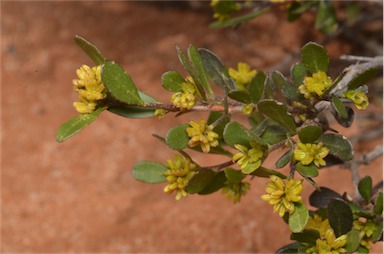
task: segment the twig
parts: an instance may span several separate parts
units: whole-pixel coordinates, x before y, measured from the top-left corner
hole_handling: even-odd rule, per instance
[[[351,65],[344,69],[345,74],[343,78],[340,81],[330,92],[331,94],[346,87],[350,82],[350,81],[358,75],[368,70],[373,69],[378,69],[383,67],[383,57],[381,56],[375,56],[377,57],[373,57],[370,61],[363,63],[356,63],[358,64]]]
[[[228,168],[227,167],[232,165],[235,163],[231,160],[217,165],[211,166],[202,167],[201,169],[204,170],[220,170],[224,168]]]
[[[383,155],[383,147],[382,145],[378,145],[373,150],[368,153],[364,154],[359,158],[351,161],[344,164],[344,167],[351,169],[353,188],[354,186],[354,191],[355,195],[354,200],[357,201],[361,200],[361,197],[358,190],[358,186],[360,179],[358,169],[360,165],[367,165],[369,164],[377,158]]]

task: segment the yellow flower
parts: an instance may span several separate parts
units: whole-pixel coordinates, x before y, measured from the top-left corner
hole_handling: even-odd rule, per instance
[[[326,90],[332,84],[332,80],[331,79],[325,72],[321,71],[320,71],[313,74],[312,77],[306,77],[302,85],[300,85],[298,89],[300,93],[304,95],[304,97],[308,99],[315,95],[319,96],[323,95],[324,90]]]
[[[240,167],[243,173],[248,174],[252,172],[261,166],[264,154],[264,150],[265,150],[263,146],[254,142],[251,142],[250,144],[252,148],[250,150],[248,147],[238,144],[234,145],[238,152],[232,157],[232,161],[237,163]]]
[[[181,86],[182,91],[174,93],[171,98],[171,103],[176,106],[182,109],[190,109],[194,106],[196,102],[195,91],[196,91],[193,83],[188,79],[187,78],[187,82],[183,82]]]
[[[343,93],[344,97],[345,97],[353,102],[357,109],[362,110],[366,109],[367,108],[369,104],[367,95],[362,91],[359,91],[349,90]]]
[[[346,249],[342,247],[344,247],[346,243],[347,239],[347,235],[343,235],[337,238],[335,236],[334,231],[331,227],[328,219],[323,219],[320,215],[315,214],[309,218],[305,229],[317,230],[320,234],[320,238],[316,240],[316,245],[311,247],[306,250],[306,253],[316,254],[319,253],[325,254],[330,253],[338,254],[336,253],[346,253]]]
[[[240,201],[242,196],[245,196],[247,192],[250,188],[250,183],[246,182],[233,183],[228,181],[227,181],[222,189],[222,194],[226,195],[227,200],[231,200],[233,197],[233,200],[234,204]]]
[[[79,94],[79,98],[80,102],[74,102],[74,106],[79,113],[92,113],[96,109],[97,105],[97,101],[101,100],[105,98],[107,93],[107,90],[101,79],[101,65],[90,68],[89,66],[83,64],[76,72],[79,79],[73,80],[74,90]]]
[[[248,104],[244,104],[242,111],[243,114],[245,115],[249,115],[253,112],[254,106],[254,104],[252,103]]]
[[[169,111],[168,111],[164,109],[158,108],[160,109],[156,109],[154,113],[154,116],[156,116],[160,119],[164,117]]]
[[[332,228],[329,228],[325,233],[324,237],[320,237],[322,238],[316,240],[316,245],[306,250],[306,253],[317,254],[326,254],[330,253],[331,254],[346,253],[346,249],[342,247],[344,247],[347,241],[347,235],[343,235],[337,238],[335,236],[334,232]]]
[[[314,216],[309,218],[306,226],[305,229],[310,229],[317,230],[320,234],[321,238],[325,236],[325,234],[330,227],[329,221],[328,219],[322,220],[324,219],[320,216],[316,214],[314,214]]]
[[[190,138],[189,142],[189,146],[192,147],[199,145],[204,153],[208,153],[209,152],[211,147],[215,147],[219,145],[219,144],[218,140],[219,136],[216,132],[213,131],[213,126],[211,125],[207,125],[205,120],[201,119],[199,122],[191,121],[189,122],[190,128],[189,126],[186,130],[187,134]]]
[[[164,188],[164,192],[172,193],[175,191],[177,192],[176,196],[176,200],[180,200],[182,196],[183,197],[187,197],[187,193],[185,189],[189,181],[197,172],[196,170],[197,168],[196,164],[192,163],[189,159],[185,159],[179,155],[175,155],[173,161],[169,159],[167,161],[168,166],[168,170],[164,172],[168,185]]]
[[[294,209],[294,203],[300,202],[302,199],[300,195],[303,189],[302,180],[289,179],[284,181],[280,178],[274,175],[270,176],[271,181],[269,181],[265,190],[268,194],[264,194],[261,198],[265,201],[274,206],[274,212],[279,212],[279,216],[283,217],[286,212],[293,213]]]
[[[245,90],[245,86],[249,83],[256,74],[258,72],[255,70],[250,70],[250,66],[248,64],[239,62],[241,63],[238,63],[238,70],[232,69],[234,68],[229,68],[229,73],[230,77],[234,79],[239,90]]]
[[[360,245],[364,246],[365,248],[369,250],[371,248],[370,244],[372,235],[375,229],[376,225],[373,221],[368,220],[364,222],[359,220],[355,220],[354,222],[353,220],[353,227],[358,230],[359,230],[360,240]]]
[[[327,165],[324,159],[328,154],[329,152],[328,148],[324,147],[322,143],[315,144],[305,143],[307,144],[302,143],[298,142],[300,143],[297,143],[298,147],[299,148],[294,150],[294,156],[295,160],[300,161],[302,165],[308,165],[314,162],[314,164],[318,167]]]

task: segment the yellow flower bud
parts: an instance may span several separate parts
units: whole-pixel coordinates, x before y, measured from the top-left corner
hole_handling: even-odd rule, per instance
[[[258,72],[255,70],[251,70],[249,65],[245,63],[240,63],[242,62],[238,63],[238,69],[236,70],[230,67],[228,71],[230,76],[235,81],[237,86],[239,90],[245,90],[246,84],[247,86],[256,74]]]
[[[318,71],[320,72],[313,73],[312,77],[305,77],[304,81],[302,85],[300,85],[298,89],[300,93],[304,95],[304,97],[308,99],[314,96],[314,95],[321,96],[322,96],[324,91],[332,84],[332,79],[324,72],[322,71]]]
[[[199,145],[204,153],[209,153],[211,147],[217,147],[219,144],[218,140],[219,136],[216,132],[213,131],[213,126],[211,125],[207,125],[205,120],[201,119],[199,122],[191,121],[189,122],[190,128],[189,126],[186,130],[187,134],[190,138],[189,142],[189,146],[192,147]]]

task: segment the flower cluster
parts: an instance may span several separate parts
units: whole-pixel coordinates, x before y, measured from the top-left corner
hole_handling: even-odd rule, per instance
[[[325,72],[321,71],[315,73],[313,73],[312,77],[306,77],[302,85],[300,85],[298,89],[300,93],[304,95],[304,97],[308,99],[312,97],[316,94],[318,96],[322,96],[325,90],[332,84],[332,80]]]
[[[334,254],[341,253],[346,253],[346,249],[342,247],[346,246],[347,239],[347,235],[342,235],[336,238],[334,231],[331,227],[328,219],[323,220],[321,216],[314,214],[314,216],[309,218],[308,222],[305,229],[311,229],[316,230],[320,233],[320,238],[316,240],[316,244],[306,250],[306,253],[314,254],[321,253],[325,253],[323,254],[330,253]]]
[[[300,161],[302,165],[308,165],[312,163],[313,162],[318,167],[327,165],[324,159],[328,154],[329,153],[329,149],[328,148],[323,146],[321,142],[317,144],[303,143],[299,142],[298,144],[297,142],[298,149],[294,149],[294,156],[295,160]]]
[[[250,183],[246,182],[232,183],[234,182],[227,181],[222,189],[222,194],[226,195],[227,200],[229,200],[233,199],[233,202],[236,203],[240,201],[242,196],[245,196],[247,192],[250,188]]]
[[[168,168],[164,173],[166,177],[168,184],[164,189],[164,193],[165,192],[171,193],[175,191],[177,192],[176,196],[176,200],[180,200],[182,196],[183,197],[187,197],[187,193],[185,189],[189,181],[196,173],[197,165],[193,163],[188,159],[185,159],[181,156],[175,155],[173,161],[169,159],[167,160]]]
[[[256,70],[251,70],[249,65],[245,63],[240,63],[242,62],[238,63],[237,70],[231,68],[230,67],[228,71],[230,76],[235,81],[237,86],[239,90],[245,90],[247,84],[251,83],[250,82],[255,76],[257,72]]]
[[[251,142],[250,144],[252,148],[250,149],[247,147],[243,145],[237,144],[235,144],[235,148],[239,151],[232,157],[232,161],[237,163],[241,169],[244,174],[248,174],[252,172],[261,166],[264,155],[264,150],[265,150],[263,146],[255,142]]]
[[[205,120],[201,119],[199,122],[191,121],[189,122],[189,126],[191,126],[186,129],[187,134],[190,138],[189,142],[189,146],[192,147],[199,145],[204,153],[208,153],[209,152],[211,147],[215,147],[219,145],[219,144],[218,140],[219,136],[216,132],[213,131],[213,125],[207,125]]]
[[[76,72],[78,79],[73,80],[74,89],[79,95],[80,102],[74,102],[73,104],[77,111],[80,113],[88,114],[93,112],[96,109],[98,101],[104,99],[107,93],[107,90],[101,79],[101,65],[93,67],[92,68],[86,65],[82,65]]]
[[[302,199],[300,195],[303,189],[302,180],[289,179],[285,181],[278,176],[272,175],[270,177],[271,181],[269,181],[265,190],[267,194],[264,194],[261,198],[265,201],[274,206],[274,212],[279,212],[279,216],[283,217],[286,212],[293,213],[295,207],[294,203],[300,202]]]
[[[196,91],[193,79],[189,78],[188,77],[185,83],[184,81],[181,85],[181,92],[177,92],[172,95],[171,99],[171,103],[181,109],[185,109],[189,110],[190,109],[195,105],[196,101],[195,93]]]
[[[376,226],[375,222],[368,220],[367,220],[364,222],[359,220],[355,220],[354,222],[353,220],[353,227],[359,231],[360,241],[360,245],[364,246],[365,248],[369,250],[371,248],[370,244],[372,236]]]
[[[346,90],[348,91],[344,92],[343,96],[353,102],[357,109],[362,110],[366,109],[367,108],[369,104],[367,95],[362,91]]]

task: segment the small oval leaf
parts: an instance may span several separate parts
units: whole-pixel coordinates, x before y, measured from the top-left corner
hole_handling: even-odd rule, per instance
[[[198,173],[193,176],[189,181],[185,189],[188,193],[193,194],[197,193],[203,190],[212,180],[216,174],[214,171],[210,170],[199,170]]]
[[[366,202],[369,202],[371,198],[372,192],[372,180],[370,176],[365,176],[359,181],[358,185],[358,189],[360,194]]]
[[[132,172],[134,178],[140,181],[147,183],[159,183],[164,182],[166,181],[166,177],[164,176],[164,172],[169,169],[168,168],[162,164],[154,162],[148,161],[141,161],[134,166]]]
[[[347,251],[347,253],[354,253],[358,248],[360,244],[360,240],[359,231],[355,229],[353,229],[347,233],[347,241],[345,247],[345,248]]]
[[[56,140],[59,142],[62,142],[68,139],[89,125],[95,120],[96,120],[100,113],[106,109],[108,108],[104,107],[101,107],[89,114],[81,114],[76,116],[64,123],[60,126],[56,136]]]
[[[308,165],[302,165],[301,163],[297,163],[296,165],[296,169],[302,176],[309,177],[314,177],[318,176],[318,168],[312,163]]]
[[[247,130],[244,126],[237,122],[234,121],[227,124],[224,129],[223,136],[224,140],[228,145],[232,147],[236,144],[240,144],[246,146],[248,146],[250,141],[253,139],[248,135],[248,131]]]
[[[174,71],[168,71],[162,75],[161,80],[162,86],[168,91],[174,92],[178,92],[182,91],[181,86],[182,83],[186,81],[185,80],[178,72]]]
[[[247,175],[244,175],[241,171],[230,168],[226,168],[225,171],[224,170],[227,180],[229,181],[236,184],[241,182],[245,177]]]
[[[103,66],[102,73],[101,75],[103,82],[108,89],[112,96],[118,100],[128,104],[137,105],[142,105],[143,102],[134,83],[131,78],[124,70],[121,66],[112,61],[106,61]]]
[[[320,126],[316,125],[308,125],[306,126],[301,128],[298,132],[299,138],[302,143],[314,143],[319,137],[323,132],[323,130]]]
[[[348,161],[352,159],[353,159],[354,154],[352,145],[350,141],[343,136],[332,134],[324,134],[319,137],[318,142],[322,142],[324,146],[328,148],[329,149],[329,153],[340,159],[344,161]]]
[[[315,73],[319,71],[322,71],[327,72],[328,68],[329,61],[329,57],[327,52],[324,47],[319,44],[313,42],[309,42],[302,48],[301,52],[301,56],[302,62],[310,73]]]
[[[276,168],[282,168],[288,164],[291,160],[292,159],[293,149],[288,150],[283,156],[282,156],[277,160],[275,164]]]
[[[336,237],[338,237],[347,233],[352,229],[353,220],[353,216],[352,211],[350,207],[344,200],[340,199],[332,199],[329,203],[327,211],[328,215],[329,222],[331,226],[335,233]]]
[[[293,240],[304,243],[315,244],[317,239],[321,238],[320,237],[320,235],[319,231],[312,229],[304,229],[303,232],[299,233],[292,233],[290,237],[291,240]]]
[[[166,141],[170,148],[176,150],[182,150],[188,147],[188,143],[190,139],[187,134],[186,129],[190,126],[187,124],[183,124],[174,127],[169,130],[166,135]]]
[[[307,207],[302,203],[295,203],[295,208],[293,213],[291,214],[290,214],[288,222],[290,230],[294,233],[298,233],[304,230],[305,227],[309,218],[309,213]]]
[[[377,215],[381,215],[383,211],[383,194],[381,191],[377,196],[374,207],[374,210]]]
[[[327,208],[329,203],[332,199],[341,199],[342,197],[341,195],[334,191],[328,188],[324,187],[319,187],[319,190],[317,190],[313,191],[309,198],[309,202],[311,206],[318,208]]]
[[[286,179],[287,177],[287,176],[277,171],[270,169],[265,168],[263,167],[259,167],[259,168],[252,172],[250,175],[264,178],[268,178],[272,175],[275,175],[281,178],[282,179]]]
[[[97,47],[92,44],[82,37],[76,35],[75,37],[75,41],[77,45],[79,45],[82,49],[91,59],[96,65],[100,65],[104,63],[106,60],[106,59],[97,48]]]
[[[343,119],[347,119],[348,117],[348,113],[345,107],[341,101],[340,98],[333,94],[332,97],[332,105],[336,111],[339,117]]]
[[[263,71],[258,71],[255,76],[251,81],[248,87],[248,91],[250,96],[253,103],[258,103],[263,96],[265,83],[266,77],[266,76]]]
[[[296,124],[294,119],[292,115],[287,112],[287,107],[281,103],[278,102],[274,100],[263,100],[258,103],[258,109],[264,114],[271,119],[275,121],[285,128],[291,133],[295,133],[296,131]]]

